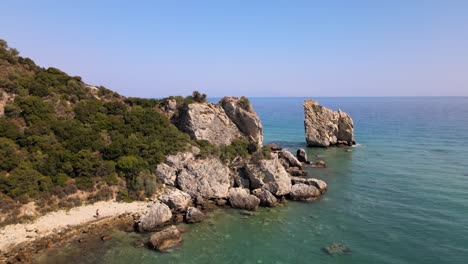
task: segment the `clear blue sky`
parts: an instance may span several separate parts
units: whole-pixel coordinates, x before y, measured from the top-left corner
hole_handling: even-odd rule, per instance
[[[468,95],[468,1],[440,0],[312,1],[90,1],[35,1],[12,0],[1,2],[0,37],[42,66],[60,68],[72,75],[79,75],[89,84],[102,85],[128,96],[159,97],[176,94],[189,95],[192,90],[199,90],[211,96],[236,95],[259,96],[405,96]]]

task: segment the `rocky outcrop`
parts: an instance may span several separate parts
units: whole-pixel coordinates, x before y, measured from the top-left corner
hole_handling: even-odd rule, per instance
[[[326,147],[340,144],[349,145],[355,144],[354,139],[354,126],[353,121],[348,114],[339,110],[336,112],[320,105],[316,101],[308,99],[304,102],[305,122],[304,120],[307,145],[311,146]]]
[[[155,202],[149,206],[149,210],[140,218],[140,222],[138,224],[138,229],[140,232],[151,231],[155,230],[158,227],[169,221],[173,217],[170,208],[166,204],[159,202]]]
[[[255,142],[259,145],[262,145],[263,141],[263,127],[261,122],[253,107],[247,98],[243,97],[239,98],[235,97],[224,97],[220,102],[220,104],[228,116],[232,121],[247,138],[251,141]]]
[[[185,217],[186,222],[189,223],[195,223],[203,221],[205,217],[204,213],[198,209],[194,207],[189,207],[187,210]]]
[[[256,210],[260,203],[260,199],[255,196],[250,194],[247,189],[242,188],[238,187],[239,188],[231,188],[229,191],[229,200],[232,207],[241,209],[252,210]]]
[[[260,203],[262,206],[271,207],[275,206],[277,203],[277,198],[267,190],[263,189],[256,189],[252,191],[252,194],[256,196],[256,197],[260,199]]]
[[[280,162],[277,155],[274,153],[272,153],[272,158],[267,160],[268,159],[263,159],[249,162],[245,166],[245,170],[250,180],[250,184],[252,189],[263,188],[269,191],[273,194],[277,196],[281,196],[285,195],[289,193],[291,189],[291,181],[290,176]]]
[[[300,162],[308,164],[311,162],[308,159],[307,153],[306,153],[305,149],[301,148],[297,150],[296,155],[297,158]]]
[[[160,201],[167,205],[170,209],[181,211],[185,211],[188,207],[192,205],[192,199],[190,195],[178,189],[174,188],[168,188],[161,196]]]
[[[300,169],[302,169],[302,163],[290,152],[284,149],[279,152],[279,157],[285,160],[288,168],[291,167],[296,167]]]
[[[312,201],[317,199],[320,195],[321,194],[319,190],[314,186],[301,183],[297,183],[292,186],[290,194],[291,199],[295,200],[304,201]]]
[[[231,185],[230,171],[228,167],[222,163],[218,158],[208,158],[206,159],[189,160],[181,170],[177,177],[177,186],[183,191],[191,195],[192,198],[196,198],[199,195],[206,199],[221,198],[226,198],[228,195],[228,190]]]
[[[323,181],[315,178],[307,178],[295,177],[291,177],[292,183],[295,184],[304,184],[313,186],[320,190],[320,191],[322,194],[326,192],[328,188],[327,184]]]
[[[228,97],[224,97],[218,104],[214,104],[206,102],[198,103],[192,103],[183,107],[179,112],[178,118],[174,121],[180,130],[190,135],[192,139],[201,140],[206,140],[215,145],[230,145],[235,139],[240,139],[256,143],[261,146],[263,142],[263,128],[259,118],[247,98]]]
[[[167,251],[167,250],[177,246],[178,245],[182,242],[182,239],[180,231],[175,227],[177,226],[172,225],[160,231],[155,233],[150,237],[149,242],[152,248],[153,248],[160,251]]]

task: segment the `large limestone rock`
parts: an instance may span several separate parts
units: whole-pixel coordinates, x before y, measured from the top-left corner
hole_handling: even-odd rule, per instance
[[[296,167],[302,169],[302,163],[290,152],[284,149],[278,153],[280,158],[284,159],[285,160],[288,167]]]
[[[303,184],[304,183],[297,183],[292,186],[290,196],[293,200],[307,201],[311,201],[315,200],[319,197],[321,193],[320,192],[315,186]]]
[[[180,111],[180,115],[177,124],[178,128],[182,131],[189,134],[193,139],[200,140],[206,140],[215,145],[229,145],[236,139],[243,137],[238,128],[228,116],[221,106],[209,103],[193,103],[186,106]]]
[[[261,122],[253,107],[247,98],[243,97],[239,98],[235,97],[224,97],[220,102],[221,106],[225,111],[227,115],[239,129],[248,139],[253,141],[257,143],[258,145],[262,145],[263,141],[263,127]]]
[[[320,191],[322,194],[326,192],[328,188],[326,183],[324,181],[314,178],[307,178],[295,177],[291,177],[292,183],[295,184],[299,184],[299,183],[313,186],[320,190]]]
[[[265,159],[253,161],[245,165],[245,170],[250,180],[251,188],[254,189],[259,188],[263,188],[269,191],[273,194],[277,196],[281,196],[286,195],[290,192],[291,188],[291,180],[289,175],[284,168],[278,158],[276,154],[272,153],[272,159],[267,160]]]
[[[239,188],[231,188],[229,191],[229,200],[232,207],[241,209],[252,210],[256,210],[256,209],[260,203],[260,199],[255,196],[250,194],[247,189],[242,188],[238,187]]]
[[[192,200],[190,195],[178,189],[174,188],[169,188],[162,194],[160,200],[165,204],[171,209],[181,211],[185,211],[188,207],[192,205]]]
[[[191,195],[191,197],[195,199],[199,195],[206,199],[223,198],[227,198],[229,188],[231,185],[229,168],[216,158],[203,159],[189,160],[181,170],[177,178],[177,186],[183,191]]]
[[[198,209],[194,207],[189,207],[187,210],[185,217],[187,223],[195,223],[203,221],[205,217],[205,214],[201,211]]]
[[[320,105],[316,101],[308,99],[304,102],[305,122],[304,120],[307,145],[312,146],[327,147],[339,144],[354,145],[354,126],[353,121],[348,114],[339,110],[336,112]]]
[[[141,232],[148,231],[152,231],[154,230],[171,219],[172,215],[170,208],[165,204],[160,202],[156,202],[149,206],[149,210],[140,218],[140,222],[138,224],[138,230]]]
[[[277,198],[267,190],[263,189],[256,189],[252,191],[252,194],[256,196],[256,197],[260,199],[260,203],[262,206],[271,207],[275,206],[277,203]]]
[[[182,239],[180,231],[173,225],[153,234],[150,238],[149,242],[152,247],[157,250],[162,251],[166,251],[171,248],[175,247],[181,243]]]

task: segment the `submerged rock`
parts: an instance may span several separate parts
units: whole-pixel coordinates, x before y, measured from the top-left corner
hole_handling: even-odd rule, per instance
[[[260,203],[260,199],[255,196],[250,194],[247,190],[248,189],[240,188],[231,188],[229,191],[229,200],[232,207],[241,209],[252,210],[256,210]]]
[[[338,243],[334,243],[322,249],[322,250],[328,254],[333,256],[334,255],[339,255],[351,253],[352,251],[349,247],[343,244]]]
[[[187,223],[195,223],[203,221],[205,217],[205,214],[198,209],[194,207],[189,207],[187,210],[185,217]]]
[[[315,186],[309,185],[302,183],[297,183],[292,186],[290,196],[293,200],[306,201],[311,201],[315,200],[320,196],[321,192]]]
[[[182,242],[182,239],[180,231],[173,225],[153,234],[150,238],[149,242],[152,248],[156,249],[160,251],[167,251],[167,250],[177,246]]]
[[[149,206],[149,210],[140,218],[140,222],[138,224],[138,229],[140,232],[151,231],[155,230],[158,227],[167,222],[172,218],[172,214],[170,208],[166,204],[159,202],[155,202]]]
[[[317,168],[326,168],[327,166],[327,165],[324,161],[320,160],[318,161],[317,161],[313,163],[312,162],[312,167]]]
[[[188,160],[183,169],[182,168],[177,178],[177,184],[181,190],[191,195],[192,199],[200,196],[206,199],[223,198],[227,198],[230,185],[231,187],[230,174],[230,169],[217,158],[209,158],[205,159]]]
[[[267,190],[263,189],[256,189],[252,191],[252,194],[256,196],[256,197],[260,199],[260,203],[262,206],[271,207],[275,206],[277,203],[277,198]]]
[[[354,126],[353,121],[348,114],[339,110],[336,112],[320,105],[316,101],[308,99],[304,101],[305,122],[304,120],[307,145],[312,146],[327,147],[339,144],[351,145],[355,144],[354,139]]]
[[[265,159],[258,160],[254,160],[249,163],[245,165],[246,172],[249,177],[250,181],[251,188],[255,189],[259,188],[263,188],[269,191],[273,194],[277,196],[285,195],[289,193],[291,189],[291,180],[289,175],[278,159],[277,155],[272,153],[272,159],[267,160]]]

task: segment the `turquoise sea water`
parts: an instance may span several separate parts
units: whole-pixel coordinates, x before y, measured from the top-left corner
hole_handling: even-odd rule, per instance
[[[187,226],[183,245],[171,252],[163,254],[132,246],[135,240],[146,239],[141,235],[116,232],[111,240],[89,248],[84,252],[73,242],[58,251],[53,251],[38,260],[44,263],[395,263],[468,263],[468,98],[317,98],[320,104],[347,112],[354,118],[357,146],[348,151],[342,148],[307,149],[309,158],[320,157],[330,166],[325,169],[309,169],[309,174],[326,181],[329,187],[328,193],[319,201],[312,203],[288,202],[287,206],[270,209],[261,208],[254,216],[245,217],[236,210],[217,211],[201,224]],[[266,142],[278,142],[294,151],[300,147],[305,147],[302,106],[303,98],[252,98],[252,102],[263,122]],[[351,255],[329,256],[320,249],[334,242],[344,243],[352,249]]]

